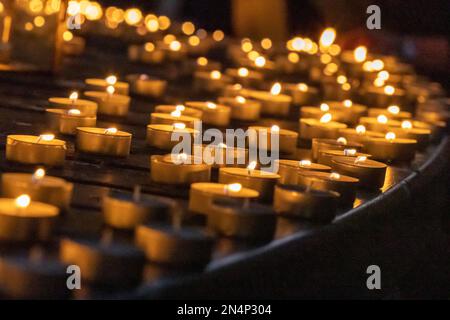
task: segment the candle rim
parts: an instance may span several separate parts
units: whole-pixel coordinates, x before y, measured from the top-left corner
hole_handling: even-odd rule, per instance
[[[29,206],[22,208],[17,208],[15,204],[16,198],[0,198],[0,216],[12,216],[19,219],[34,218],[51,218],[59,216],[60,212],[59,208],[53,205],[37,201],[31,200]]]
[[[237,191],[231,191],[227,193],[225,190],[227,186],[231,184],[208,182],[199,182],[191,184],[190,188],[204,193],[218,195],[229,195],[234,198],[255,198],[259,197],[260,193],[256,190],[242,186],[240,190],[236,192]],[[235,182],[238,183],[240,182]]]
[[[9,144],[8,140],[12,140],[17,142],[35,145],[38,144],[42,146],[57,146],[64,147],[65,149],[66,143],[64,140],[58,139],[55,138],[49,141],[43,140],[38,141],[39,135],[28,135],[12,134],[7,136],[7,143]],[[28,140],[30,141],[24,141],[24,139]]]
[[[105,136],[109,136],[119,138],[127,138],[132,136],[132,134],[128,132],[124,131],[118,130],[114,133],[107,133],[106,130],[111,128],[90,127],[76,127],[77,131],[85,132],[85,133]]]
[[[379,169],[383,168],[387,168],[387,166],[385,163],[371,159],[368,158],[363,161],[355,163],[355,158],[357,157],[349,156],[337,156],[332,158],[332,162],[348,165],[353,166],[363,167],[370,168],[375,168]],[[360,156],[368,156],[364,154],[363,154]]]

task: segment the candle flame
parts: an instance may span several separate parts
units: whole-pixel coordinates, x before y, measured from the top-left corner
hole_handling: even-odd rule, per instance
[[[26,194],[23,194],[21,195],[15,199],[15,203],[16,207],[21,208],[25,208],[29,206],[31,202],[30,196]]]
[[[70,109],[69,111],[68,109],[68,114],[71,115],[80,115],[81,113],[82,112],[78,109]]]
[[[215,79],[216,80],[220,79],[222,75],[220,71],[216,70],[215,70],[211,72],[210,75],[211,79]]]
[[[181,116],[181,111],[177,110],[174,111],[169,114],[173,117],[177,117],[177,118]]]
[[[32,179],[36,181],[36,180],[40,180],[45,177],[45,175],[46,173],[44,169],[40,168],[36,170],[33,174],[33,175]]]
[[[238,75],[241,77],[247,77],[249,74],[249,70],[246,68],[239,68],[238,71]]]
[[[333,28],[326,28],[321,34],[319,42],[321,46],[328,47],[332,45],[335,40],[336,36],[336,30]]]
[[[341,88],[343,89],[341,90],[348,91],[352,88],[351,87],[350,83],[347,82],[347,83],[342,84]]]
[[[197,60],[197,64],[201,66],[206,66],[208,63],[208,59],[205,57],[199,57]]]
[[[354,58],[356,62],[360,63],[365,61],[367,56],[367,48],[364,46],[359,46],[354,50],[353,55],[354,53]]]
[[[390,141],[392,141],[396,138],[396,134],[393,132],[388,132],[387,134],[386,132],[385,139],[386,139]]]
[[[335,180],[339,180],[341,176],[340,175],[339,173],[333,172],[331,173],[330,173],[329,177],[331,178],[329,179]]]
[[[273,86],[271,88],[270,93],[273,95],[279,95],[281,92],[281,88],[282,90],[281,84],[277,82],[278,83],[273,84]]]
[[[383,69],[384,67],[384,62],[382,60],[378,59],[371,61],[371,69],[374,71],[379,71]]]
[[[297,86],[298,89],[303,92],[307,92],[308,88],[308,85],[304,83],[299,83]]]
[[[352,107],[353,103],[351,100],[347,99],[343,101],[343,103],[344,107],[348,108]]]
[[[328,112],[329,110],[330,109],[328,104],[324,103],[323,102],[320,106],[320,110],[323,112]]]
[[[389,72],[385,70],[382,70],[384,71],[380,71],[377,75],[377,78],[380,79],[382,79],[384,81],[388,80],[390,76]]]
[[[53,134],[42,134],[39,136],[39,140],[48,141],[46,142],[51,141],[55,138],[55,135]]]
[[[176,105],[175,110],[176,111],[177,111],[181,112],[185,110],[185,106],[183,105]]]
[[[245,98],[241,96],[238,96],[235,98],[238,103],[245,103],[246,101],[246,99]]]
[[[384,87],[384,90],[385,94],[389,95],[393,95],[395,92],[395,88],[393,86],[389,85],[388,85]]]
[[[234,84],[232,87],[234,88],[232,89],[238,90],[242,89],[242,85],[238,83]]]
[[[411,121],[406,120],[401,123],[401,127],[404,129],[412,129],[413,125]]]
[[[243,186],[239,183],[234,183],[226,185],[226,187],[227,191],[237,192],[241,191],[242,187]]]
[[[310,167],[312,163],[310,160],[301,160],[299,163],[300,166],[303,167]]]
[[[111,86],[115,85],[117,81],[117,77],[113,75],[109,76],[106,79],[107,84]]]
[[[254,170],[256,168],[257,164],[257,162],[255,161],[251,161],[247,167],[248,170]]]
[[[342,84],[346,83],[348,79],[347,78],[347,77],[343,75],[339,75],[336,80],[337,82],[338,83],[342,85]]]
[[[170,50],[175,51],[179,51],[181,48],[181,43],[179,41],[175,40],[171,42],[169,46]]]
[[[188,159],[188,155],[185,153],[180,153],[182,154],[178,154],[177,157],[177,162],[184,162]]]
[[[119,129],[113,127],[105,129],[104,133],[107,134],[115,134],[119,131],[117,130]]]
[[[271,128],[271,132],[279,133],[280,129],[281,128],[277,125],[273,125]]]
[[[364,125],[358,125],[355,129],[358,134],[364,134],[366,131],[366,129]]]
[[[365,156],[360,156],[356,157],[356,158],[354,162],[355,164],[366,161],[367,159],[367,157]]]
[[[320,123],[328,123],[332,120],[332,116],[331,113],[327,113],[323,115],[320,119]]]
[[[389,113],[397,115],[398,113],[399,115],[400,109],[397,105],[392,105],[387,108],[387,109]]]
[[[355,149],[344,149],[343,152],[344,155],[347,156],[355,156],[357,152],[357,150]]]
[[[186,128],[186,127],[185,123],[174,123],[173,125],[174,129],[182,130]]]
[[[216,109],[217,107],[217,105],[215,103],[211,102],[206,102],[206,104],[207,108],[212,109]]]
[[[386,115],[382,114],[377,117],[377,122],[378,122],[382,124],[386,124],[388,121],[388,119]]]
[[[347,143],[348,143],[346,138],[344,137],[339,137],[336,141],[338,142],[336,143],[343,145],[347,145]]]
[[[373,83],[375,87],[383,87],[385,84],[385,80],[384,80],[381,78],[376,78]]]
[[[73,103],[74,102],[78,99],[78,95],[79,96],[77,92],[72,92],[69,97],[70,101],[71,99]]]
[[[258,67],[264,67],[266,64],[266,59],[262,56],[260,56],[255,59],[255,65]]]
[[[227,145],[224,143],[222,142],[218,144],[217,147],[224,149],[227,149]]]
[[[115,88],[111,85],[107,87],[106,90],[109,95],[110,95],[114,94],[115,90]]]

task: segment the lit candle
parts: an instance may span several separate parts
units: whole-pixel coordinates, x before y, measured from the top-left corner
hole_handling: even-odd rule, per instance
[[[196,71],[194,74],[194,85],[193,83],[194,88],[197,92],[216,93],[222,91],[227,84],[231,82],[231,80],[228,76],[224,75],[218,70],[213,70],[211,71]]]
[[[233,84],[229,84],[224,87],[223,94],[226,97],[232,97],[241,96],[241,91],[243,90],[243,86],[241,84],[237,83]]]
[[[87,91],[83,94],[88,98],[94,101],[98,104],[98,113],[107,115],[116,116],[127,116],[129,108],[131,99],[129,96],[116,93],[114,86],[107,86],[105,92],[99,91]]]
[[[359,118],[363,116],[367,113],[367,107],[364,105],[358,104],[349,99],[341,101],[327,101],[325,102],[329,107],[331,113],[335,116],[338,121],[343,122],[347,124],[354,124],[358,123]]]
[[[62,166],[64,162],[66,153],[66,142],[55,138],[53,134],[43,134],[39,136],[25,135],[7,135],[6,152],[6,156],[7,160],[27,164],[40,164],[52,166]]]
[[[307,105],[314,105],[317,101],[319,96],[319,92],[317,88],[310,86],[305,83],[301,83],[295,84],[289,83],[291,84],[283,84],[283,88],[287,91],[292,98],[292,104],[302,106]]]
[[[102,92],[106,91],[109,86],[113,87],[115,92],[120,95],[127,96],[129,95],[129,83],[125,82],[118,81],[117,76],[111,75],[104,79],[90,78],[85,80],[86,87],[87,91],[98,91]]]
[[[392,105],[404,105],[406,101],[405,100],[405,91],[402,89],[393,87],[389,85],[382,87],[378,87],[372,86],[368,88],[366,93],[364,97],[368,105],[372,107],[384,107],[386,108]]]
[[[203,123],[213,126],[224,127],[228,126],[230,121],[231,115],[231,109],[227,106],[210,102],[190,101],[192,102],[186,102],[186,106],[195,109],[202,110],[202,119]]]
[[[354,149],[358,151],[362,149],[362,145],[358,143],[348,141],[345,137],[340,137],[336,139],[332,139],[314,138],[312,140],[312,158],[317,161],[320,151],[325,150],[337,150],[350,149]]]
[[[169,154],[164,156],[156,155],[151,156],[150,162],[151,177],[154,182],[168,184],[186,185],[198,182],[209,182],[211,175],[211,166],[202,162],[202,160],[186,154],[182,153],[180,154]]]
[[[261,104],[261,113],[266,115],[275,116],[288,116],[290,109],[290,105],[292,101],[291,97],[287,95],[281,94],[282,87],[280,83],[274,83],[270,91],[271,92],[251,90],[246,89],[241,91],[241,94],[246,97],[259,101]]]
[[[266,150],[272,150],[272,137],[274,137],[278,140],[278,144],[279,152],[285,154],[293,154],[296,152],[297,146],[298,133],[290,130],[282,129],[277,125],[273,125],[272,127],[254,126],[251,126],[247,129],[255,131],[255,139],[250,139],[250,143],[255,143],[258,148],[263,149],[265,144]]]
[[[215,169],[227,166],[234,167],[240,167],[244,166],[247,161],[248,155],[248,150],[244,148],[234,147],[228,147],[225,143],[220,143],[216,145],[211,144],[207,145],[194,145],[194,149],[193,154],[201,154],[204,162],[211,165]]]
[[[189,203],[189,211],[195,212],[206,215],[211,214],[211,207],[215,199],[221,198],[238,200],[242,202],[254,200],[259,197],[259,192],[255,190],[243,187],[238,183],[229,184],[213,183],[195,183],[190,186]]]
[[[340,129],[339,131],[339,135],[345,138],[349,141],[359,143],[363,145],[364,145],[368,138],[373,137],[381,138],[385,135],[379,132],[371,131],[367,130],[365,126],[363,125],[359,125],[354,128],[350,128]]]
[[[195,65],[194,68],[198,71],[207,71],[220,70],[222,67],[221,63],[216,61],[213,61],[205,57],[201,56],[202,57],[198,57],[195,61]]]
[[[369,154],[371,154],[374,159],[382,161],[409,161],[414,158],[417,147],[417,141],[412,139],[405,139],[397,138],[395,133],[391,132],[387,132],[384,138],[371,138],[367,141],[366,145],[366,149]]]
[[[173,111],[169,114],[156,112],[151,114],[150,124],[161,124],[172,125],[175,123],[183,123],[187,126],[185,127],[193,128],[194,126],[194,122],[199,120],[198,118],[190,117],[192,116],[183,115],[182,113],[179,109],[175,109],[177,110]]]
[[[31,199],[27,194],[23,194],[14,199],[0,198],[0,239],[12,242],[31,242],[48,241],[52,236],[55,224],[59,214],[59,209],[55,206],[35,201],[31,201]]]
[[[264,79],[264,75],[260,72],[252,70],[247,69],[242,67],[243,68],[233,69],[235,68],[230,68],[225,71],[226,75],[230,77],[231,78],[233,82],[239,83],[246,87],[259,87]]]
[[[242,96],[228,97],[219,97],[218,100],[219,103],[230,107],[231,109],[231,118],[236,120],[247,121],[257,121],[260,116],[261,105],[258,101],[246,98]]]
[[[150,42],[146,42],[143,46],[138,46],[132,45],[128,47],[128,56],[131,61],[140,61],[144,63],[151,64],[158,64],[162,63],[166,55],[164,51],[157,47],[156,47],[154,43]]]
[[[386,115],[382,114],[381,114],[376,117],[377,118],[369,117],[361,117],[359,121],[360,124],[364,126],[369,130],[379,132],[385,132],[391,127],[400,127],[401,123],[401,122],[397,120],[389,119]]]
[[[270,202],[273,196],[274,187],[280,177],[278,174],[263,171],[259,170],[255,170],[256,166],[256,162],[252,161],[247,168],[219,168],[219,183],[227,184],[240,183],[243,187],[255,190],[259,192],[261,200]]]
[[[157,124],[151,124],[147,126],[147,133],[146,140],[148,145],[164,150],[172,150],[174,146],[178,144],[181,140],[188,139],[193,143],[195,130],[191,128],[187,128],[184,123],[174,123],[173,125]],[[172,140],[172,136],[175,131],[182,139],[176,140]]]
[[[306,140],[310,140],[314,138],[326,138],[337,139],[339,136],[339,130],[342,129],[347,128],[346,124],[334,121],[332,121],[332,117],[331,113],[325,113],[319,120],[315,119],[300,119],[300,138]]]
[[[49,105],[53,108],[69,110],[73,109],[80,110],[81,113],[87,116],[96,116],[97,112],[97,107],[98,109],[97,103],[92,101],[78,98],[78,92],[72,92],[68,98],[56,97],[52,97],[48,99]]]
[[[300,160],[302,161],[292,160],[281,159],[277,160],[278,165],[278,173],[280,177],[279,183],[284,184],[297,184],[297,178],[298,172],[303,170],[308,171],[316,171],[327,172],[331,170],[331,167],[322,164],[314,163],[309,160]]]
[[[33,174],[21,173],[4,173],[1,178],[2,186],[2,195],[8,198],[15,198],[23,194],[28,194],[31,199],[35,201],[51,204],[63,210],[68,210],[72,196],[73,184],[68,182],[63,179],[46,175],[44,169],[38,168]]]
[[[169,114],[175,111],[178,111],[183,115],[199,119],[203,118],[202,117],[202,112],[201,110],[185,107],[184,105],[178,104],[180,105],[157,105],[155,108],[155,113],[165,113]]]
[[[384,115],[389,118],[392,119],[397,120],[408,119],[412,118],[412,114],[411,113],[406,111],[402,111],[399,106],[395,105],[391,105],[385,109],[381,108],[370,108],[368,113],[369,117],[377,117],[380,115]]]
[[[401,127],[391,127],[389,130],[395,134],[398,138],[412,139],[417,141],[417,146],[418,150],[424,150],[428,145],[430,141],[431,135],[431,130],[427,129],[419,128],[414,127],[414,121],[405,120],[401,122]]]
[[[120,157],[124,157],[128,156],[130,152],[132,135],[128,132],[120,131],[115,128],[107,128],[85,127],[77,127],[77,134],[76,147],[79,152],[89,153],[107,156]]]
[[[126,80],[130,85],[131,92],[135,94],[153,98],[159,98],[163,96],[166,90],[167,85],[167,81],[152,77],[145,74],[131,74],[126,76]]]
[[[47,121],[51,130],[57,131],[63,134],[72,135],[76,135],[76,127],[82,127],[86,126],[91,127],[96,125],[97,118],[95,115],[89,116],[91,115],[84,114],[78,109],[46,109]]]
[[[343,149],[323,149],[319,151],[317,161],[321,164],[326,165],[331,167],[332,165],[332,159],[335,157],[341,156],[345,156],[350,158],[365,157],[370,159],[371,155],[359,152],[356,149],[352,148],[347,148]]]

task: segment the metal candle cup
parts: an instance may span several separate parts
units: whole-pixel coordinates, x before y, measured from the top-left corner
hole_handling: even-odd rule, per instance
[[[129,108],[131,99],[129,96],[113,93],[104,92],[100,91],[87,91],[83,93],[86,97],[96,102],[98,106],[98,113],[113,116],[127,116]]]
[[[86,153],[98,154],[100,155],[118,157],[127,157],[130,152],[132,135],[128,132],[113,130],[114,128],[107,129],[103,128],[79,127],[77,130],[77,136],[76,147],[78,151]]]
[[[245,97],[260,102],[261,106],[261,113],[265,115],[272,116],[277,116],[284,117],[288,115],[290,110],[290,105],[292,101],[292,97],[282,94],[274,94],[270,92],[266,91],[260,91],[244,89],[240,93]]]
[[[404,139],[396,138],[391,140],[384,138],[372,138],[367,141],[366,145],[366,149],[369,154],[371,154],[374,159],[382,161],[409,161],[413,160],[415,156],[415,152],[417,148],[417,141],[410,139]]]
[[[262,83],[264,79],[264,75],[260,72],[243,68],[235,69],[237,68],[230,68],[225,70],[225,74],[232,79],[232,82],[241,84],[245,87],[259,87]]]
[[[319,151],[318,160],[318,162],[323,165],[332,166],[332,159],[335,157],[343,156],[355,158],[362,156],[363,156],[370,159],[371,155],[363,153],[357,152],[356,149],[343,149],[339,150],[335,149],[323,149]]]
[[[279,183],[284,184],[297,184],[297,177],[299,171],[312,171],[329,172],[331,169],[331,167],[322,164],[314,163],[308,160],[296,161],[298,160],[291,160],[279,159],[281,160],[276,160],[278,164],[278,173],[280,177]]]
[[[175,111],[180,111],[181,115],[199,119],[203,118],[202,117],[202,111],[197,109],[189,108],[188,108],[183,105],[157,105],[155,108],[155,113],[163,113],[170,114]]]
[[[315,161],[319,158],[319,154],[321,150],[328,150],[333,149],[335,150],[354,149],[358,151],[362,149],[363,145],[355,142],[349,142],[345,139],[332,139],[312,138],[312,157]]]
[[[127,96],[129,95],[129,84],[126,82],[121,82],[116,80],[115,82],[108,82],[108,80],[106,79],[102,79],[90,78],[85,80],[86,88],[87,90],[94,91],[98,91],[105,92],[108,86],[113,86],[115,90],[116,93],[120,95]]]
[[[219,103],[230,107],[231,111],[231,118],[236,120],[247,121],[257,121],[260,117],[260,112],[261,106],[260,102],[253,100],[244,98],[244,97],[239,96],[237,97],[219,97],[218,100]]]
[[[210,102],[190,101],[192,102],[186,102],[186,106],[190,108],[196,109],[202,111],[202,118],[203,123],[213,126],[224,127],[228,126],[230,122],[231,114],[231,109],[227,106]]]
[[[300,138],[306,140],[311,140],[314,138],[324,138],[337,139],[339,136],[339,130],[342,129],[347,128],[346,124],[333,121],[327,122],[320,122],[320,120],[314,119],[300,119]]]
[[[199,92],[213,93],[217,93],[223,90],[227,84],[231,82],[231,80],[229,77],[222,74],[217,69],[212,71],[196,71],[194,74],[194,81],[193,85],[195,90]]]
[[[167,85],[167,81],[151,77],[144,74],[132,74],[125,77],[127,81],[130,85],[131,92],[134,94],[140,95],[153,98],[160,98],[165,92]]]
[[[158,148],[162,150],[167,150],[169,151],[182,140],[189,139],[193,144],[195,130],[191,128],[184,128],[180,129],[173,127],[175,126],[160,124],[152,124],[147,126],[147,133],[146,140],[148,145]],[[181,140],[176,140],[172,140],[172,136],[175,131],[180,138],[181,136]]]
[[[97,103],[93,101],[82,99],[75,99],[54,97],[48,99],[49,106],[53,108],[69,110],[71,109],[75,109],[79,110],[81,114],[88,116],[96,116],[98,107]]]
[[[57,109],[46,109],[46,113],[50,129],[64,134],[71,135],[76,135],[76,127],[95,127],[97,119],[96,116],[90,116],[81,113],[78,109],[73,110]]]
[[[255,134],[256,141],[250,141],[255,144],[258,148],[263,149],[264,144],[268,150],[272,150],[272,145],[271,141],[272,137],[278,138],[278,142],[279,152],[285,154],[291,154],[295,153],[297,147],[298,133],[291,130],[281,129],[277,126],[270,127],[256,126],[250,126],[247,130],[254,130]]]
[[[312,105],[316,103],[319,97],[319,92],[316,87],[312,87],[302,83],[298,84],[283,84],[284,91],[292,97],[292,104],[300,106],[308,105]]]
[[[193,128],[194,126],[194,122],[199,120],[200,119],[189,116],[183,115],[182,116],[181,112],[175,116],[176,115],[171,115],[174,113],[169,114],[165,113],[161,113],[157,112],[159,113],[152,113],[151,116],[150,123],[153,124],[159,124],[172,125],[175,123],[183,123],[189,128]]]

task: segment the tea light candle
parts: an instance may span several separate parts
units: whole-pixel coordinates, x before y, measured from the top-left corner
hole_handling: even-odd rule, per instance
[[[270,207],[256,203],[247,203],[243,204],[240,202],[220,199],[216,199],[212,204],[211,211],[207,218],[207,224],[209,228],[217,233],[226,237],[230,237],[235,239],[260,240],[268,240],[272,239],[276,228],[276,216],[274,212]]]
[[[224,127],[228,126],[230,122],[231,114],[231,109],[225,105],[217,104],[210,102],[205,102],[194,101],[190,102],[186,102],[186,106],[195,109],[202,110],[202,119],[203,123],[213,126]]]
[[[280,177],[279,183],[284,184],[297,184],[297,179],[298,171],[304,170],[307,171],[312,171],[329,172],[331,169],[331,167],[322,164],[314,163],[309,160],[299,160],[301,161],[293,160],[280,159],[276,160],[278,164],[278,173]]]
[[[417,147],[417,141],[412,139],[401,139],[396,137],[395,133],[391,132],[387,132],[384,138],[371,138],[367,141],[366,145],[366,149],[369,154],[371,154],[374,159],[382,161],[408,161],[412,160],[415,156],[415,152]]]
[[[235,97],[241,95],[241,91],[244,90],[242,85],[238,83],[234,83],[236,84],[229,84],[224,87],[223,91],[223,95],[226,97]]]
[[[76,135],[76,127],[92,127],[96,125],[97,120],[96,116],[91,116],[84,114],[78,109],[46,109],[46,113],[48,122],[50,128],[63,134],[72,135]]]
[[[359,152],[358,153],[356,149],[349,148],[345,148],[347,149],[342,149],[338,150],[334,149],[323,149],[319,151],[317,161],[321,164],[329,166],[332,166],[332,159],[335,157],[341,156],[345,156],[350,158],[365,157],[370,159],[371,155]]]
[[[399,138],[413,139],[417,141],[417,146],[418,150],[424,150],[428,145],[430,141],[431,135],[431,130],[427,129],[413,128],[413,121],[406,120],[401,123],[401,127],[397,128],[394,127],[389,129],[392,132]]]
[[[278,139],[278,144],[279,152],[286,154],[291,154],[295,153],[297,145],[298,133],[290,130],[282,129],[276,125],[271,126],[273,127],[251,126],[247,129],[252,130],[256,133],[256,141],[252,141],[252,136],[250,136],[250,143],[255,143],[259,148],[263,148],[261,142],[264,141],[266,145],[267,150],[271,150],[273,148],[272,143],[272,138]]]
[[[104,286],[110,286],[126,287],[138,285],[142,277],[145,260],[143,253],[133,246],[120,243],[112,243],[112,240],[103,234],[103,239],[99,241],[87,239],[77,239],[63,238],[60,242],[59,256],[61,261],[67,264],[73,264],[80,267],[82,280],[92,283]]]
[[[235,97],[219,97],[218,100],[219,103],[230,107],[231,111],[231,118],[236,120],[245,121],[257,121],[260,116],[261,105],[259,101],[244,98],[243,96],[237,96]]]
[[[211,166],[202,162],[202,160],[183,153],[181,154],[169,154],[164,156],[158,155],[154,155],[150,157],[151,177],[154,182],[169,184],[187,185],[197,182],[209,182],[211,174]]]
[[[342,129],[347,128],[346,124],[334,121],[332,121],[332,115],[329,113],[325,113],[319,120],[315,119],[300,119],[300,138],[307,140],[310,140],[314,138],[328,138],[335,139],[339,137],[339,130]]]
[[[397,105],[391,105],[385,109],[381,108],[370,108],[369,111],[368,116],[371,117],[377,117],[380,115],[384,115],[389,118],[392,119],[397,120],[408,119],[412,118],[412,114],[411,113],[406,111],[402,111]]]
[[[340,195],[339,200],[339,206],[346,207],[352,207],[356,196],[356,190],[359,180],[355,178],[348,176],[339,174],[335,172],[328,173],[324,172],[316,172],[308,171],[310,172],[301,171],[298,175],[298,184],[312,189],[316,189],[324,191],[335,191]]]
[[[363,116],[367,113],[367,107],[364,105],[354,103],[351,99],[347,99],[342,101],[327,101],[325,102],[329,107],[331,111],[329,112],[339,114],[338,119],[342,122],[349,124],[354,124],[358,123],[359,118]]]
[[[76,147],[79,152],[89,153],[107,156],[122,157],[128,156],[130,152],[132,135],[128,132],[120,131],[115,128],[106,128],[84,127],[77,127],[77,134]]]
[[[211,207],[215,199],[222,198],[229,198],[241,201],[243,202],[257,199],[259,196],[259,192],[248,188],[243,188],[241,184],[237,183],[230,184],[212,183],[195,183],[191,185],[189,197],[189,209],[190,211],[206,215],[211,214]]]
[[[339,139],[332,139],[312,138],[312,158],[317,161],[320,151],[323,150],[328,150],[332,149],[337,150],[350,149],[354,149],[358,151],[362,149],[363,145],[355,142],[350,142],[346,139],[342,137],[337,138]]]
[[[292,101],[291,97],[287,95],[281,94],[282,87],[280,83],[275,83],[271,88],[270,92],[262,91],[250,90],[246,89],[241,91],[241,94],[246,97],[253,99],[261,103],[261,113],[265,115],[276,116],[288,116],[290,109],[290,105]]]
[[[368,88],[364,96],[369,106],[378,107],[384,107],[386,108],[392,105],[404,105],[405,101],[405,92],[403,89],[392,87],[394,86],[389,85],[382,87],[378,87],[372,86]]]
[[[31,200],[51,204],[63,210],[68,210],[72,196],[73,184],[68,182],[63,179],[55,177],[47,176],[44,169],[38,168],[33,174],[21,173],[4,173],[1,178],[2,186],[2,196],[9,198],[15,198],[23,194],[28,194]]]
[[[163,96],[166,90],[167,85],[167,81],[151,77],[145,74],[132,74],[126,76],[126,80],[130,85],[131,92],[135,94],[149,97],[154,98],[159,98]]]
[[[312,105],[316,103],[319,97],[319,90],[315,87],[309,86],[304,83],[300,83],[296,84],[283,84],[284,89],[292,98],[292,104],[302,106],[307,105]]]
[[[252,161],[247,168],[219,168],[219,183],[226,184],[240,183],[243,187],[255,190],[259,192],[261,201],[265,201],[270,202],[273,196],[274,187],[280,177],[278,174],[263,171],[259,170],[255,170],[256,166],[256,162]]]
[[[210,71],[223,69],[222,68],[221,62],[213,61],[205,57],[201,56],[202,57],[198,57],[195,61],[195,65],[194,68],[198,71]]]
[[[330,113],[337,122],[339,119],[340,113],[334,111],[333,113],[330,112],[330,108],[328,104],[324,103],[321,103],[319,107],[311,106],[304,106],[300,108],[300,117],[304,119],[321,119],[326,113]]]
[[[294,218],[301,218],[325,223],[333,220],[336,214],[339,196],[338,192],[315,190],[309,187],[292,185],[277,185],[275,188],[273,208],[276,212],[281,215]]]
[[[260,86],[264,79],[264,75],[260,72],[252,70],[243,67],[241,68],[236,69],[234,68],[230,68],[225,71],[226,75],[230,77],[231,78],[233,82],[239,83],[246,87],[256,87]]]
[[[0,198],[0,239],[7,241],[14,242],[49,241],[53,233],[54,226],[59,215],[59,209],[55,206],[31,200],[27,194],[23,194],[14,199],[4,198]]]
[[[363,125],[359,125],[354,128],[350,128],[340,129],[339,131],[339,135],[345,138],[349,141],[359,143],[363,145],[364,146],[366,141],[371,137],[380,138],[384,137],[384,134],[378,132],[366,130],[366,127]]]
[[[151,42],[146,42],[143,47],[139,48],[140,49],[137,55],[140,60],[144,63],[153,64],[158,64],[162,63],[165,58],[166,55],[164,51],[159,48],[158,48]],[[129,57],[130,55],[130,51],[136,49],[130,49],[129,47]]]
[[[149,261],[166,265],[190,269],[203,268],[211,259],[214,241],[213,237],[200,228],[192,227],[184,227],[156,224],[151,224],[147,225],[137,226],[135,239],[138,246],[144,251],[146,256]]]
[[[125,96],[129,96],[129,84],[126,82],[122,82],[118,81],[117,76],[111,75],[105,79],[101,79],[91,78],[85,80],[86,87],[87,91],[106,91],[108,87],[112,86],[117,94]]]
[[[188,116],[194,118],[201,119],[203,114],[201,110],[194,109],[192,108],[188,108],[183,105],[179,104],[181,105],[159,105],[155,107],[155,113],[165,113],[169,114],[175,111],[179,111],[181,115]]]
[[[103,198],[102,207],[102,213],[105,223],[113,228],[127,230],[132,230],[139,225],[151,222],[162,221],[168,221],[172,210],[175,204],[171,199],[147,195],[142,195],[140,186],[136,186],[133,193],[113,192]]]
[[[88,98],[94,101],[98,104],[98,113],[107,115],[116,116],[125,116],[128,114],[131,98],[128,96],[115,93],[115,89],[113,86],[109,86],[106,88],[106,92],[96,91],[87,91],[83,94]]]
[[[200,119],[185,115],[183,115],[181,111],[177,110],[175,110],[169,114],[165,113],[152,113],[150,118],[150,122],[153,126],[153,124],[157,124],[172,125],[176,123],[183,123],[189,128],[193,128],[194,126],[194,122],[199,121],[200,121]]]
[[[194,89],[199,92],[213,93],[217,93],[223,90],[226,85],[232,81],[228,76],[224,75],[218,70],[214,70],[212,71],[196,71],[194,74]]]
[[[333,170],[339,173],[354,177],[359,179],[359,185],[365,188],[370,189],[379,189],[383,187],[385,180],[387,165],[383,163],[369,159],[365,156],[351,157],[342,157],[333,157],[332,161],[332,166]]]
[[[49,105],[54,108],[60,109],[71,110],[79,110],[83,115],[90,116],[96,116],[98,107],[96,102],[88,100],[78,98],[78,92],[72,92],[69,98],[56,97],[52,97],[48,99]]]
[[[41,164],[51,166],[62,166],[64,162],[66,153],[66,142],[55,138],[53,134],[43,134],[39,136],[25,135],[8,135],[6,143],[6,156],[7,160],[26,164]]]
[[[248,153],[248,149],[236,147],[228,147],[225,143],[220,143],[216,145],[211,144],[207,145],[199,145],[195,144],[193,147],[193,155],[202,155],[203,163],[211,164],[214,169],[223,167],[228,166],[234,167],[235,166],[239,167],[245,165],[247,163]]]
[[[383,114],[381,114],[375,118],[371,117],[361,117],[360,120],[360,124],[365,126],[368,130],[380,132],[386,132],[389,128],[390,127],[399,127],[401,124],[401,122],[396,120],[390,119]]]
[[[195,130],[191,128],[186,128],[186,125],[183,123],[174,123],[173,125],[155,124],[151,124],[147,126],[147,133],[146,140],[148,145],[158,148],[162,150],[172,150],[174,146],[178,144],[181,140],[188,139],[193,143]],[[179,138],[175,140],[172,140],[173,133],[176,133]]]

